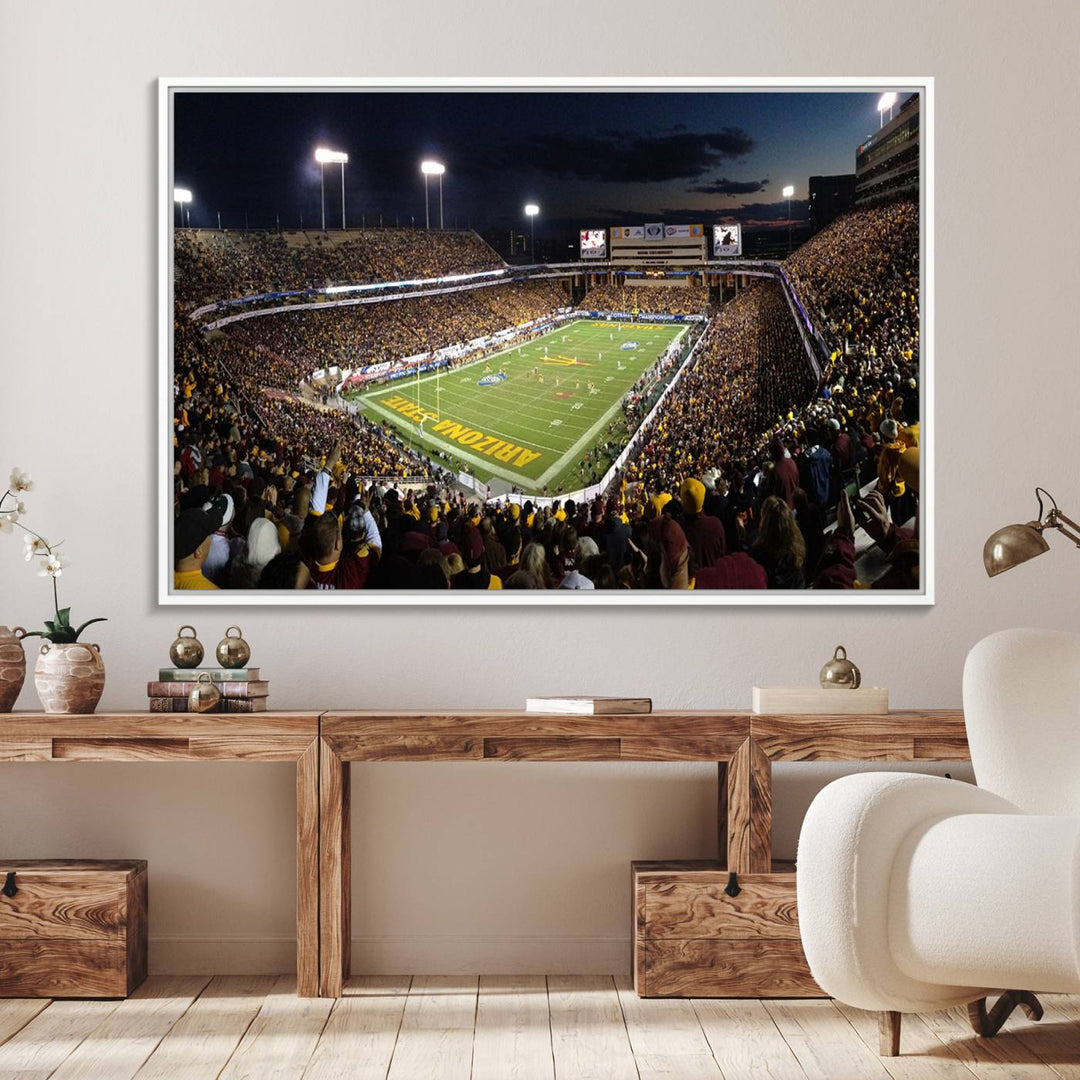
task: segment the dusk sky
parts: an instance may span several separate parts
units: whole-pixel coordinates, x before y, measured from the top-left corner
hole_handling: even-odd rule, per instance
[[[220,210],[225,226],[242,226],[245,210],[252,226],[272,226],[278,213],[283,227],[296,227],[302,212],[305,225],[318,227],[320,208],[319,167],[312,157],[317,145],[347,152],[346,209],[350,226],[378,223],[424,221],[424,190],[419,161],[430,156],[444,163],[445,223],[481,229],[524,227],[523,204],[535,200],[548,226],[596,227],[652,221],[703,222],[735,217],[748,227],[787,220],[787,204],[780,191],[789,182],[796,190],[792,218],[803,220],[809,175],[854,172],[856,146],[878,127],[877,92],[800,93],[666,92],[354,92],[176,92],[174,131],[175,185],[192,189],[191,225],[214,226]],[[341,227],[340,165],[326,165],[327,228]],[[433,224],[438,222],[437,178],[431,184]]]

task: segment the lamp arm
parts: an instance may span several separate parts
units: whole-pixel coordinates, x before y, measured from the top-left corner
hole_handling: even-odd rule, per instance
[[[1080,549],[1080,526],[1055,507],[1047,516],[1046,524],[1056,529],[1073,542]]]

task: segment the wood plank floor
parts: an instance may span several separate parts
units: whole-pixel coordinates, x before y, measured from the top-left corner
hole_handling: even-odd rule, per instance
[[[349,981],[342,1000],[296,999],[293,976],[153,977],[124,1002],[0,1000],[0,1080],[444,1080],[856,1080],[1080,1080],[1080,997],[1044,995],[1044,1021],[1032,1024],[1018,1011],[995,1040],[975,1039],[961,1010],[904,1018],[900,1058],[878,1058],[876,1017],[827,1000],[640,1000],[625,976],[446,976],[358,977]]]

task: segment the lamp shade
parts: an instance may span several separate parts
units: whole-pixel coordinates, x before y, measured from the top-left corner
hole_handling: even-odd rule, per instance
[[[1042,534],[1041,526],[1036,521],[1025,524],[1012,524],[995,531],[985,542],[983,554],[984,566],[989,577],[993,577],[1049,550],[1049,546]]]

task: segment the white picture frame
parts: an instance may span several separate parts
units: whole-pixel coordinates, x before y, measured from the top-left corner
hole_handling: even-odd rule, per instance
[[[445,606],[520,607],[560,605],[571,607],[678,606],[926,606],[934,604],[934,449],[936,442],[934,414],[934,81],[932,76],[846,77],[664,77],[631,78],[577,77],[436,78],[432,77],[310,78],[219,78],[161,77],[158,81],[158,318],[159,322],[158,465],[158,554],[156,572],[157,602],[163,606]],[[345,90],[464,90],[551,91],[718,90],[764,92],[817,91],[917,91],[920,95],[920,424],[920,589],[899,591],[861,589],[829,590],[696,591],[692,590],[528,591],[346,591],[174,590],[172,574],[173,477],[172,270],[173,216],[172,104],[176,92],[216,90]]]

